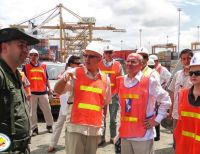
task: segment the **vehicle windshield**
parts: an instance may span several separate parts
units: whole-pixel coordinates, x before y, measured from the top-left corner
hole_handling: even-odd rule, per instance
[[[48,74],[49,80],[57,80],[59,75],[60,75],[64,72],[65,66],[64,64],[54,64],[56,65],[52,64],[46,64],[47,68],[47,72]]]

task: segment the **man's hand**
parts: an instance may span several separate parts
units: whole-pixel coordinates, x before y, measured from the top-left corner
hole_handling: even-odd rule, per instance
[[[149,129],[158,125],[160,124],[154,120],[156,119],[153,118],[149,118],[151,119],[145,119],[144,122],[144,127],[147,129]]]

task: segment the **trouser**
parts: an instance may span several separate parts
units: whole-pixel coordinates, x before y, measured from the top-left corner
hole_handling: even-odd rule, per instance
[[[125,139],[121,139],[121,154],[154,154],[153,145],[154,142],[153,139],[146,141],[133,141]]]
[[[47,94],[41,95],[36,95],[32,94],[31,97],[30,101],[31,103],[31,114],[30,114],[32,126],[32,130],[35,130],[33,129],[37,128],[37,121],[38,123],[37,114],[37,106],[39,103],[39,106],[43,113],[45,120],[47,124],[47,126],[52,126],[53,124],[53,117],[51,111],[50,105],[49,103],[48,96]]]
[[[116,136],[117,121],[116,116],[117,118],[117,113],[119,108],[119,104],[117,95],[114,95],[112,98],[112,104],[109,104],[110,121],[110,137],[113,138]]]
[[[98,146],[98,142],[99,136],[88,136],[78,133],[74,132],[70,132],[66,131],[66,143],[68,143],[64,146],[66,146],[66,154],[96,154],[96,153]]]
[[[176,127],[178,119],[177,121],[177,119],[173,119],[173,133],[175,128]],[[176,145],[175,138],[173,134],[173,148],[175,151]]]
[[[155,136],[154,141],[159,141],[160,139],[160,124],[156,126],[155,125],[156,134],[156,138]],[[157,103],[156,108],[156,116],[158,113],[158,109],[159,105]]]
[[[53,128],[53,133],[51,137],[50,145],[51,147],[55,147],[57,145],[58,141],[59,138],[64,124],[66,119],[66,115],[62,115],[61,110],[61,108],[59,114],[56,124],[55,122]]]

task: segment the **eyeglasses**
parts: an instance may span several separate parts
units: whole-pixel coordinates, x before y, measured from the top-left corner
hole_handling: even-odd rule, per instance
[[[112,54],[114,52],[112,51],[104,51],[105,54]]]
[[[30,56],[38,56],[38,54],[30,54]]]
[[[128,60],[127,59],[126,64],[131,63],[132,65],[136,65],[140,63],[139,62],[135,60]]]
[[[190,71],[189,74],[189,76],[192,76],[194,74],[196,76],[200,76],[200,71]]]
[[[99,56],[93,55],[91,55],[83,54],[83,57],[86,58],[92,59],[95,58],[99,58]]]

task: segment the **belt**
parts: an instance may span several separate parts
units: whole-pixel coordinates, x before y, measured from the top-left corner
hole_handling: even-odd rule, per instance
[[[68,105],[69,103],[69,105],[74,103],[72,102],[67,102]]]

